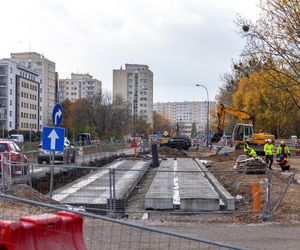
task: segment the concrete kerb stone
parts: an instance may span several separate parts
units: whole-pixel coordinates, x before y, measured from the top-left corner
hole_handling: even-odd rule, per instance
[[[229,211],[234,211],[235,209],[235,202],[234,198],[221,184],[214,176],[211,172],[209,172],[207,168],[204,165],[199,159],[195,159],[195,160],[199,167],[207,178],[216,191],[219,195],[221,199],[224,203],[225,205],[225,209]]]

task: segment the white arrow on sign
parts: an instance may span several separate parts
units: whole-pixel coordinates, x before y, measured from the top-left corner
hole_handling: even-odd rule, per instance
[[[60,139],[59,138],[54,128],[49,135],[48,138],[50,138],[51,142],[50,147],[51,150],[55,150],[56,146],[56,139]]]
[[[55,126],[57,123],[57,117],[61,117],[62,113],[63,112],[59,109],[55,114]]]

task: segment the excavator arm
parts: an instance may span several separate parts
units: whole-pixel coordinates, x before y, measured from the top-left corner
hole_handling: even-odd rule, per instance
[[[255,121],[255,119],[254,115],[252,115],[244,111],[219,103],[217,107],[217,111],[218,123],[215,127],[217,128],[217,135],[216,133],[212,141],[218,142],[222,136],[223,136],[225,123],[225,115],[228,114],[237,117],[241,120],[245,122],[247,124],[251,124],[253,125]]]

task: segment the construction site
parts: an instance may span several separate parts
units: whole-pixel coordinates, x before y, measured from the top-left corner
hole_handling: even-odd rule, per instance
[[[180,232],[192,236],[196,236],[223,243],[236,245],[252,249],[281,248],[280,237],[285,230],[295,232],[299,231],[300,213],[300,177],[300,164],[299,149],[291,148],[292,155],[289,159],[291,169],[283,173],[277,162],[273,163],[272,171],[268,170],[263,157],[258,157],[247,162],[239,160],[245,152],[231,148],[217,144],[212,147],[193,147],[184,151],[166,147],[158,147],[159,166],[153,166],[152,153],[135,155],[129,150],[127,154],[116,152],[110,156],[97,155],[91,156],[95,149],[89,148],[85,155],[85,162],[74,165],[55,166],[53,188],[50,195],[50,185],[49,172],[34,171],[28,176],[13,179],[9,184],[2,182],[2,194],[1,207],[3,211],[2,218],[13,219],[21,217],[54,212],[61,209],[85,214],[83,226],[83,238],[88,249],[109,249],[113,241],[106,241],[106,237],[120,237],[131,229],[116,230],[114,225],[115,221],[123,223],[132,222],[149,227]],[[139,249],[146,244],[148,249],[163,249],[163,236],[156,237],[145,234],[145,242],[141,241],[139,234],[124,242],[119,240],[116,248],[131,243],[129,249]],[[298,236],[290,240],[291,249],[296,249],[299,244]],[[87,217],[86,213],[114,220],[107,222],[91,217]],[[177,249],[199,249],[190,242],[188,248],[185,243],[179,243],[185,246]],[[277,238],[271,244],[265,237]],[[252,241],[251,234],[261,240]],[[99,242],[103,242],[103,247],[99,247]],[[105,235],[110,230],[111,234]],[[151,243],[156,238],[156,243]],[[140,245],[135,248],[135,243]],[[49,169],[47,165],[43,169]],[[259,235],[265,235],[261,239]],[[101,234],[96,236],[95,232]]]

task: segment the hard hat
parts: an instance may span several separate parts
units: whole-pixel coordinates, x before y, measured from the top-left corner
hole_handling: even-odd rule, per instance
[[[285,144],[285,141],[283,140],[281,140],[280,144]]]
[[[273,141],[271,139],[267,139],[267,142],[270,143]]]

